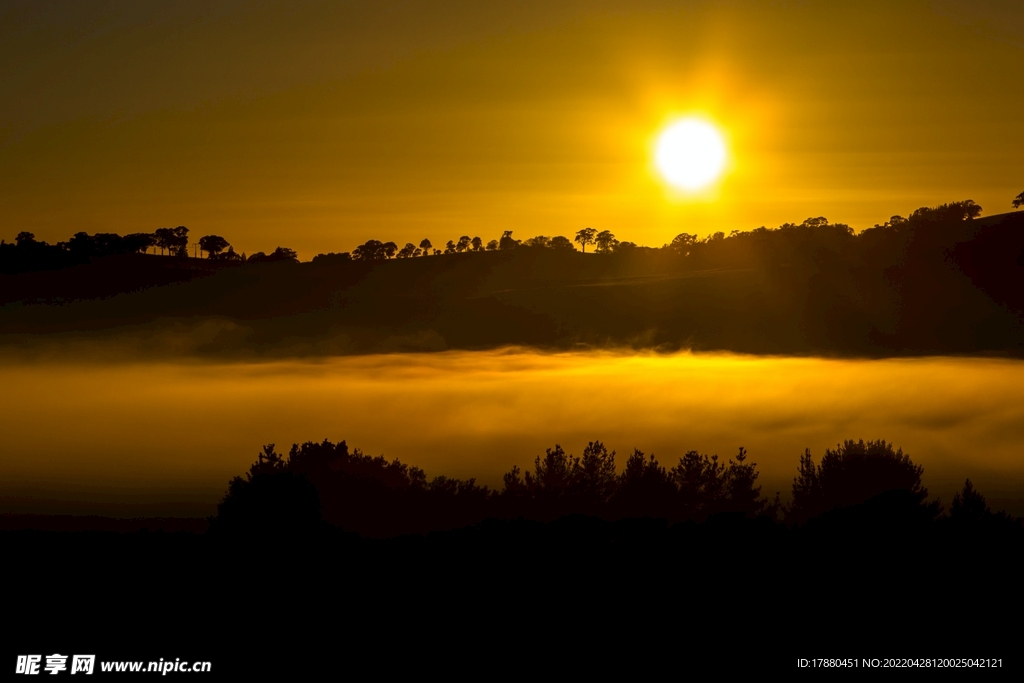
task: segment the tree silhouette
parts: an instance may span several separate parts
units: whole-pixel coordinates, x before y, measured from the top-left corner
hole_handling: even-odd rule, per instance
[[[509,230],[505,230],[498,244],[499,249],[503,250],[512,249],[518,246],[521,242],[512,237],[513,231]]]
[[[1019,193],[1012,201],[1012,205],[1015,209],[1019,208],[1024,205],[1024,192]]]
[[[950,511],[950,518],[957,524],[976,524],[981,522],[992,513],[988,507],[984,496],[975,490],[971,481],[967,479],[961,492],[954,495]]]
[[[669,476],[679,493],[680,508],[678,514],[684,518],[696,518],[716,511],[718,502],[723,499],[725,486],[725,465],[718,462],[718,455],[709,457],[692,449],[684,455],[676,466],[669,472]]]
[[[351,531],[379,536],[450,529],[494,519],[525,518],[542,521],[581,514],[608,520],[649,517],[675,522],[717,519],[728,527],[744,518],[778,521],[779,495],[772,502],[761,498],[756,467],[743,448],[725,465],[716,457],[689,450],[670,471],[636,448],[626,460],[621,474],[616,473],[615,454],[599,441],[590,441],[579,458],[556,445],[534,460],[532,471],[522,472],[517,465],[504,474],[501,492],[477,486],[474,479],[428,478],[422,469],[349,449],[345,441],[336,444],[327,441],[292,445],[286,459],[268,443],[244,476],[233,478],[211,527],[212,531],[270,532],[311,531],[325,521]],[[887,441],[850,441],[828,450],[816,467],[808,450],[802,455],[789,518],[799,523],[818,518],[798,533],[825,540],[850,531],[898,541],[933,524],[936,533],[1011,533],[1024,540],[1022,522],[1003,513],[993,514],[969,480],[954,498],[949,518],[938,518],[939,503],[924,503],[927,493],[920,481],[922,469]]]
[[[160,254],[163,255],[165,250],[174,239],[171,233],[171,228],[167,227],[158,227],[154,232],[155,246],[160,250]]]
[[[834,449],[826,449],[820,465],[815,466],[808,450],[801,458],[799,470],[792,487],[793,498],[789,513],[793,521],[803,521],[834,508],[856,505],[885,493],[895,491],[907,492],[918,504],[923,504],[929,493],[920,480],[924,468],[914,464],[908,456],[883,440],[866,442],[848,440]]]
[[[429,239],[424,238],[420,243],[419,246],[424,256],[428,255],[433,246]]]
[[[737,456],[731,461],[725,472],[725,491],[729,510],[751,516],[762,515],[769,507],[773,518],[779,506],[778,495],[774,504],[770,504],[760,498],[761,492],[761,486],[754,486],[759,475],[756,469],[756,463],[747,463],[747,450],[740,446]]]
[[[564,236],[559,235],[551,238],[550,242],[548,246],[553,249],[560,250],[566,250],[575,251],[571,241]]]
[[[269,261],[279,261],[298,262],[298,257],[297,252],[289,248],[281,247],[279,246],[267,257]]]
[[[240,255],[235,252],[232,246],[229,245],[226,252],[219,254],[217,258],[219,260],[234,262],[240,261],[243,262],[246,260],[244,253]],[[346,252],[346,257],[349,256]]]
[[[176,248],[179,256],[187,256],[188,235],[189,229],[184,226],[179,226],[172,229],[171,234],[173,235],[172,246]]]
[[[131,253],[135,253],[139,252],[146,253],[148,248],[155,245],[155,235],[148,233],[132,233],[124,236],[124,244],[127,252]]]
[[[528,489],[521,475],[521,469],[517,466],[513,466],[510,471],[503,474],[503,495],[510,497],[521,498],[527,493]]]
[[[483,243],[482,239],[478,236],[477,236],[472,239],[471,244],[473,251],[480,252],[478,251],[483,251]]]
[[[230,246],[226,239],[217,235],[207,235],[200,238],[198,242],[200,249],[208,254],[210,258],[214,258]]]
[[[387,259],[385,244],[377,240],[372,239],[355,248],[352,253],[353,260],[374,261],[382,261]]]
[[[285,460],[275,450],[274,444],[266,445],[245,476],[232,478],[226,496],[218,505],[218,516],[210,520],[211,533],[267,535],[280,535],[312,531],[320,524],[321,508],[318,493],[309,480],[290,471]]]
[[[400,259],[411,258],[417,255],[418,251],[413,243],[406,243],[406,245],[397,253],[396,257]]]
[[[691,250],[699,241],[696,235],[685,233],[681,233],[672,240],[669,246],[670,249],[680,254],[684,255],[688,254]]]
[[[816,513],[820,507],[820,486],[818,480],[818,470],[813,461],[810,449],[805,449],[804,454],[800,456],[797,475],[794,479],[792,490],[793,501],[800,501],[792,505],[790,510],[791,516],[800,516],[805,519]]]
[[[953,222],[973,219],[979,217],[983,208],[972,200],[965,200],[941,205],[934,207],[920,207],[913,212],[907,220],[912,225],[918,225],[937,222]]]
[[[262,252],[257,252],[249,256],[247,260],[243,258],[241,259],[251,263],[262,263],[289,262],[298,263],[298,258],[297,254],[293,249],[282,247],[277,247],[272,253],[268,255]]]
[[[163,255],[165,249],[169,249],[174,240],[171,228],[159,228],[154,232],[155,238],[155,246],[161,250],[161,255]]]
[[[472,242],[470,237],[465,235],[460,237],[458,242],[455,246],[456,252],[461,253],[467,252],[470,248]]]
[[[490,251],[494,251],[499,248],[499,244],[498,240],[490,240],[486,245],[486,250]]]
[[[161,249],[161,254],[165,248],[171,254],[179,256],[187,256],[188,228],[184,226],[179,226],[175,228],[160,228],[155,231],[155,245]]]
[[[546,449],[544,457],[538,456],[535,460],[533,473],[526,472],[524,477],[526,489],[533,494],[547,498],[557,498],[567,494],[573,482],[573,470],[578,464],[578,459],[565,452],[560,445],[556,444],[554,449]]]
[[[597,234],[595,238],[596,250],[599,253],[611,253],[619,243],[614,234],[607,230],[604,230]]]
[[[577,232],[574,241],[580,244],[584,253],[587,245],[594,244],[598,230],[588,227]]]
[[[582,458],[574,462],[571,474],[574,492],[579,497],[584,510],[593,512],[601,505],[607,502],[614,493],[617,481],[615,466],[615,451],[609,452],[601,441],[592,441],[584,449]]]
[[[133,233],[123,237],[114,233],[97,233],[91,236],[84,232],[77,232],[66,242],[59,242],[57,246],[73,255],[76,259],[80,260],[117,254],[126,254],[144,252],[155,243],[155,235],[147,233]]]
[[[618,513],[626,517],[654,517],[669,518],[672,514],[677,491],[664,467],[660,465],[653,453],[648,456],[638,449],[634,449],[633,453],[627,458],[620,476],[614,499],[615,508]]]

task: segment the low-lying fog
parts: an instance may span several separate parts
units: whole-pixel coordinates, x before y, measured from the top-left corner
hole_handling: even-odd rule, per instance
[[[670,467],[690,448],[729,458],[743,445],[758,466],[765,493],[788,492],[801,452],[809,446],[816,460],[842,439],[887,439],[925,467],[925,485],[947,503],[968,476],[995,506],[1024,514],[1024,361],[955,358],[848,360],[677,354],[542,353],[510,350],[344,357],[315,362],[287,361],[261,363],[5,361],[0,367],[0,436],[0,512],[99,514],[122,516],[211,515],[230,478],[245,471],[263,444],[274,443],[285,452],[293,442],[329,439],[424,468],[429,476],[472,477],[493,487],[510,466],[531,467],[533,459],[557,443],[578,455],[587,441],[598,439],[619,452],[618,463],[636,446]]]

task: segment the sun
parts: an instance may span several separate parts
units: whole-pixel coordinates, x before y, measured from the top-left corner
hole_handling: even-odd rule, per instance
[[[696,118],[686,118],[673,123],[662,132],[656,144],[655,161],[657,168],[668,183],[675,187],[689,191],[699,190],[714,182],[723,172],[727,158],[726,146],[722,136],[716,127],[706,121]]]

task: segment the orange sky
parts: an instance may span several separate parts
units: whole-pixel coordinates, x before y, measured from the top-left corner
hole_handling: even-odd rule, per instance
[[[926,204],[973,198],[990,214],[1009,211],[1011,198],[1024,188],[1020,127],[1024,96],[1018,72],[1024,63],[1024,4],[986,1],[982,10],[966,2],[542,2],[520,2],[56,3],[4,4],[0,15],[0,238],[26,229],[51,242],[80,230],[130,232],[184,224],[197,236],[215,232],[248,252],[289,245],[305,260],[319,252],[348,250],[366,239],[443,242],[467,234],[492,239],[511,228],[517,237],[572,233],[584,226],[611,229],[620,239],[659,246],[678,233],[744,229],[822,215],[863,228]],[[701,113],[724,128],[733,157],[729,173],[716,188],[695,198],[673,194],[652,171],[651,142],[665,122],[686,113]]]

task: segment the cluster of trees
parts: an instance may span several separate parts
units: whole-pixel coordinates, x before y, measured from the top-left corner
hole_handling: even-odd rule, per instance
[[[591,226],[578,230],[572,240],[564,236],[539,235],[525,240],[515,239],[510,231],[505,231],[500,239],[484,242],[482,238],[464,235],[457,240],[449,240],[442,249],[434,248],[429,238],[422,240],[418,247],[411,242],[400,248],[396,243],[370,240],[349,253],[320,255],[346,259],[370,261],[383,261],[391,259],[513,249],[519,247],[545,248],[560,250],[574,250],[574,241],[585,254],[589,246],[595,253],[606,254],[634,251],[664,251],[684,256],[691,255],[707,246],[733,240],[762,237],[770,233],[813,232],[820,236],[827,232],[841,238],[855,236],[854,228],[842,223],[831,223],[824,217],[810,217],[800,224],[786,223],[774,228],[761,227],[748,231],[734,230],[728,235],[720,231],[703,238],[691,233],[682,232],[660,248],[643,247],[628,241],[621,241],[609,230],[599,231]],[[864,231],[913,229],[930,223],[970,220],[979,217],[983,208],[971,199],[932,207],[923,207],[916,210],[907,218],[897,215],[884,223]],[[1012,201],[1015,208],[1024,205],[1024,192]]]
[[[628,457],[621,473],[616,471],[614,451],[610,452],[599,440],[585,446],[582,457],[571,456],[557,445],[535,460],[533,471],[522,473],[517,466],[503,476],[503,488],[499,495],[514,501],[525,515],[551,518],[576,513],[616,517],[658,517],[675,521],[700,520],[721,512],[734,512],[749,516],[774,515],[778,508],[778,501],[770,502],[760,497],[760,486],[755,486],[758,475],[755,464],[747,462],[747,452],[742,448],[727,464],[720,462],[717,455],[709,456],[691,450],[672,468],[663,467],[653,454],[648,455],[637,449]]]
[[[299,262],[297,252],[289,248],[283,247],[278,247],[268,255],[263,252],[257,252],[251,255],[246,259],[243,255],[241,260],[250,263],[290,262],[295,263]]]
[[[474,479],[428,478],[422,469],[349,449],[345,441],[336,444],[326,441],[293,445],[287,458],[277,453],[273,444],[267,445],[244,477],[234,477],[211,525],[218,532],[313,528],[323,520],[347,530],[373,536],[387,536],[469,526],[488,518],[550,520],[580,513],[605,519],[656,518],[671,522],[700,521],[723,515],[802,525],[835,511],[895,499],[899,508],[932,521],[943,511],[937,501],[927,502],[928,492],[921,482],[923,468],[886,441],[847,441],[827,451],[817,466],[808,451],[801,458],[790,505],[762,497],[756,467],[742,447],[729,462],[691,450],[672,467],[663,466],[654,455],[635,449],[618,471],[614,453],[598,440],[589,443],[578,458],[557,445],[536,458],[531,472],[514,467],[504,475],[500,491],[478,485]],[[969,480],[954,499],[948,520],[959,525],[990,522],[996,518]],[[1014,521],[1001,512],[1003,522]]]
[[[44,241],[37,240],[33,232],[23,231],[17,234],[14,244],[0,239],[0,272],[13,273],[62,268],[85,262],[92,258],[120,254],[141,253],[156,245],[156,235],[148,233],[134,233],[123,236],[113,233],[98,233],[91,236],[84,232],[78,232],[68,240],[52,245]],[[187,234],[187,228],[165,230],[184,230]]]
[[[716,232],[704,238],[683,231],[660,249],[639,246],[632,242],[618,240],[612,232],[589,227],[579,230],[574,237],[538,235],[525,240],[515,239],[511,230],[504,231],[501,237],[485,243],[481,237],[462,236],[457,240],[450,240],[441,248],[436,248],[429,239],[422,239],[418,246],[410,242],[401,247],[394,242],[371,239],[350,252],[320,254],[315,260],[326,258],[345,260],[381,261],[429,256],[527,248],[572,251],[574,241],[585,254],[589,246],[595,253],[606,254],[634,251],[662,251],[687,256],[728,241],[762,238],[768,234],[813,232],[818,238],[830,234],[838,238],[854,237],[854,231],[850,226],[840,223],[831,224],[825,217],[814,217],[797,224],[787,223],[773,229],[762,227],[748,231]],[[113,233],[76,233],[68,240],[52,245],[35,239],[35,235],[26,231],[19,233],[12,244],[0,240],[0,272],[19,272],[67,267],[97,257],[119,254],[156,252],[181,257],[188,257],[189,229],[184,226],[157,229],[152,233],[133,233],[123,236]],[[908,218],[897,215],[864,231],[860,235],[881,231],[895,233],[914,229],[928,224],[969,220],[979,216],[983,208],[970,200],[916,209]],[[197,249],[211,260],[242,263],[253,262],[298,261],[296,251],[280,246],[269,254],[258,252],[249,257],[237,253],[226,239],[218,235],[205,235],[198,240]],[[1014,208],[1024,205],[1024,192],[1012,201]]]
[[[982,212],[983,208],[972,200],[959,201],[932,207],[922,207],[917,209],[907,218],[897,215],[892,216],[889,221],[882,224],[875,224],[872,229],[901,229],[939,222],[954,222],[978,218]]]
[[[372,239],[359,246],[352,253],[345,252],[339,255],[333,254],[327,255],[366,261],[382,261],[394,258],[404,259],[432,255],[463,253],[474,251],[494,250],[498,248],[498,240],[493,240],[485,245],[480,237],[461,236],[458,241],[449,240],[443,250],[434,247],[431,241],[425,238],[417,246],[410,242],[399,248],[395,242],[382,242]]]
[[[848,507],[891,491],[901,491],[911,497],[915,504],[924,505],[929,493],[922,483],[923,466],[915,465],[903,451],[883,441],[847,441],[835,449],[827,449],[819,464],[815,465],[809,449],[801,457],[797,477],[793,480],[792,499],[786,516],[792,521],[804,522],[837,507]],[[938,513],[937,503],[933,503],[934,511]]]
[[[607,230],[598,232],[595,228],[587,227],[577,232],[573,240],[580,245],[585,254],[587,245],[594,245],[596,253],[610,253],[621,250],[625,250],[634,248],[638,246],[631,242],[620,242],[613,233]]]
[[[588,247],[592,247],[594,253],[602,254],[621,253],[635,250],[656,251],[660,249],[638,246],[633,242],[618,240],[614,233],[608,230],[599,231],[594,228],[588,227],[577,232],[572,240],[562,235],[551,236],[539,235],[523,240],[514,238],[512,230],[504,231],[501,238],[484,243],[481,237],[462,236],[457,241],[449,240],[442,249],[434,248],[429,239],[421,240],[419,247],[410,242],[400,249],[395,242],[382,242],[378,240],[369,240],[351,252],[321,254],[317,257],[332,257],[344,260],[385,261],[394,258],[411,258],[432,255],[443,255],[522,248],[550,249],[564,251],[575,251],[574,241],[585,254]],[[702,240],[696,235],[682,232],[660,250],[686,255],[696,248],[726,239],[725,233],[717,232]],[[785,224],[774,230],[762,227],[748,232],[734,231],[730,234],[732,238],[796,228],[815,229],[826,227],[837,228],[844,234],[853,235],[852,227],[840,224],[829,225],[825,218],[808,218],[803,224]]]
[[[11,273],[58,269],[86,262],[94,258],[115,255],[145,253],[152,249],[156,252],[186,259],[189,254],[189,229],[183,225],[172,228],[160,228],[151,233],[132,233],[123,236],[115,233],[98,233],[91,235],[85,232],[77,232],[69,239],[53,245],[37,240],[33,233],[26,231],[18,233],[13,244],[0,239],[0,272]],[[210,260],[239,263],[254,262],[299,261],[296,252],[283,246],[268,254],[260,251],[248,257],[243,253],[239,255],[224,237],[210,234],[198,239],[197,251]]]
[[[540,248],[571,251],[575,249],[568,238],[560,235],[551,237],[540,235],[524,240],[514,239],[512,230],[504,231],[500,239],[494,239],[485,243],[481,237],[464,235],[457,240],[448,240],[442,248],[435,248],[430,240],[425,238],[417,246],[411,242],[400,248],[395,242],[384,242],[372,239],[358,246],[351,252],[321,254],[317,257],[347,260],[372,261],[385,261],[395,258],[399,259],[489,251],[506,250],[519,247]],[[620,244],[608,230],[598,234],[593,228],[587,228],[578,233],[576,241],[580,243],[585,251],[587,245],[597,244],[597,252],[611,252]]]

